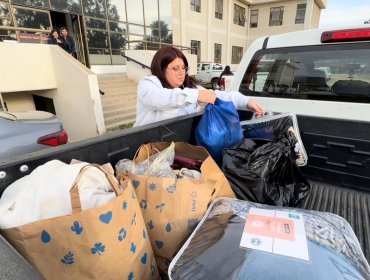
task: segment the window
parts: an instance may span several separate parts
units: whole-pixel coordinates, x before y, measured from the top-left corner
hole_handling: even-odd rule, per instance
[[[36,29],[46,30],[51,29],[51,25],[50,21],[49,12],[24,8],[20,8],[16,7],[18,8],[14,8],[13,7],[14,11],[15,20],[17,27],[31,28]]]
[[[98,31],[94,30],[87,30],[87,36],[89,51],[90,54],[100,54],[109,55],[108,36],[107,32]]]
[[[90,28],[93,29],[106,30],[106,22],[107,21],[98,19],[87,17],[85,18],[86,26],[86,27],[90,29]]]
[[[210,64],[203,64],[201,68],[202,71],[206,71],[210,70]]]
[[[81,7],[80,0],[71,0],[67,1],[63,0],[50,0],[51,10],[53,10],[66,13],[81,14],[82,12]]]
[[[8,5],[10,4],[4,2],[0,2],[0,25],[5,26],[13,26],[12,20],[10,14]]]
[[[215,43],[214,46],[214,62],[217,63],[221,63],[222,46],[223,45]]]
[[[101,0],[82,0],[84,12],[84,15],[87,16],[98,18],[102,18],[104,19],[106,18],[105,3]]]
[[[237,25],[244,26],[245,26],[245,8],[242,7],[236,4],[234,4],[234,14],[233,23]]]
[[[366,43],[358,44],[355,47],[348,44],[319,46],[314,49],[310,46],[264,50],[259,51],[251,61],[245,73],[240,86],[239,91],[245,94],[257,96],[280,98],[298,99],[319,100],[345,102],[370,103],[370,50]]]
[[[201,5],[200,0],[191,0],[190,5],[191,11],[199,12],[200,14],[201,10]]]
[[[275,7],[270,9],[270,17],[269,26],[278,26],[282,25],[283,21],[283,16],[284,8],[282,7]]]
[[[121,0],[109,0],[111,1],[107,1],[107,5],[108,15],[109,20],[116,21],[126,22],[126,15],[125,2]]]
[[[197,62],[200,62],[201,54],[201,43],[200,41],[192,40],[191,41],[191,53],[197,55]]]
[[[223,0],[216,0],[215,3],[215,18],[222,20],[223,16]]]
[[[143,8],[143,3],[142,1],[132,0],[127,0],[125,1],[121,1],[126,3],[127,20],[128,22],[140,25],[144,25]]]
[[[259,10],[258,9],[256,10],[251,10],[250,23],[250,27],[252,28],[256,28],[258,25],[258,14]]]
[[[232,46],[232,56],[231,63],[234,64],[239,64],[242,58],[243,54],[243,47]]]
[[[298,4],[297,7],[297,11],[296,15],[295,24],[300,24],[304,23],[305,17],[306,8],[306,4]]]
[[[16,4],[28,6],[31,6],[43,8],[49,8],[49,1],[47,0],[11,0],[12,4]]]

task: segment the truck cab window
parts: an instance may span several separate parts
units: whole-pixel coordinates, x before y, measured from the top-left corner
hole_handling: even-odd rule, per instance
[[[342,45],[333,45],[287,48],[283,48],[271,50],[262,50],[257,53],[247,68],[239,90],[246,95],[278,97],[283,98],[299,98],[318,100],[358,102],[370,103],[370,50],[368,44],[365,43],[360,46],[354,46],[350,44]]]

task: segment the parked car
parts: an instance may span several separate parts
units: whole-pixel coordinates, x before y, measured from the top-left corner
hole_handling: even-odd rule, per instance
[[[6,112],[0,111],[0,159],[3,159],[36,151],[44,149],[51,146],[56,146],[64,144],[68,142],[68,135],[63,129],[61,121],[59,121],[55,115],[47,112],[41,111],[13,112]]]
[[[197,66],[197,73],[195,76],[196,79],[200,81],[200,83],[205,84],[211,84],[213,89],[215,89],[218,87],[218,83],[220,75],[224,69],[224,67],[222,64],[214,63],[198,63]]]

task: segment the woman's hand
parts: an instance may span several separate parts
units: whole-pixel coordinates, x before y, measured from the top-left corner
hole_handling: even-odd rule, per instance
[[[205,103],[209,103],[214,104],[216,99],[216,93],[212,90],[199,90],[198,95],[198,102]]]
[[[256,112],[255,113],[257,117],[262,117],[263,115],[264,117],[265,111],[264,107],[252,99],[249,99],[248,103],[247,104],[247,108],[254,112]]]

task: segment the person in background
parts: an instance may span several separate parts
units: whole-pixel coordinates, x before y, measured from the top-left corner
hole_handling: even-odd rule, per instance
[[[68,35],[68,31],[66,27],[61,27],[60,32],[61,34],[60,39],[62,43],[62,47],[70,54],[75,58],[77,59],[77,56],[75,43],[74,39],[70,36]]]
[[[222,85],[221,84],[221,80],[223,76],[232,76],[234,75],[232,71],[231,70],[229,65],[226,65],[224,69],[220,75],[218,83],[218,86]]]
[[[138,126],[193,113],[201,110],[199,103],[209,103],[214,104],[216,97],[226,101],[232,101],[237,109],[246,108],[255,112],[257,117],[265,115],[265,108],[252,99],[236,91],[226,92],[209,90],[202,88],[194,77],[188,75],[188,62],[184,54],[178,48],[171,46],[164,46],[159,49],[154,56],[151,65],[151,75],[143,78],[139,83],[137,91],[137,114],[134,126]]]
[[[51,35],[48,41],[48,44],[52,44],[57,45],[61,47],[62,47],[62,41],[60,40],[58,32],[56,30],[52,30],[51,33]]]

